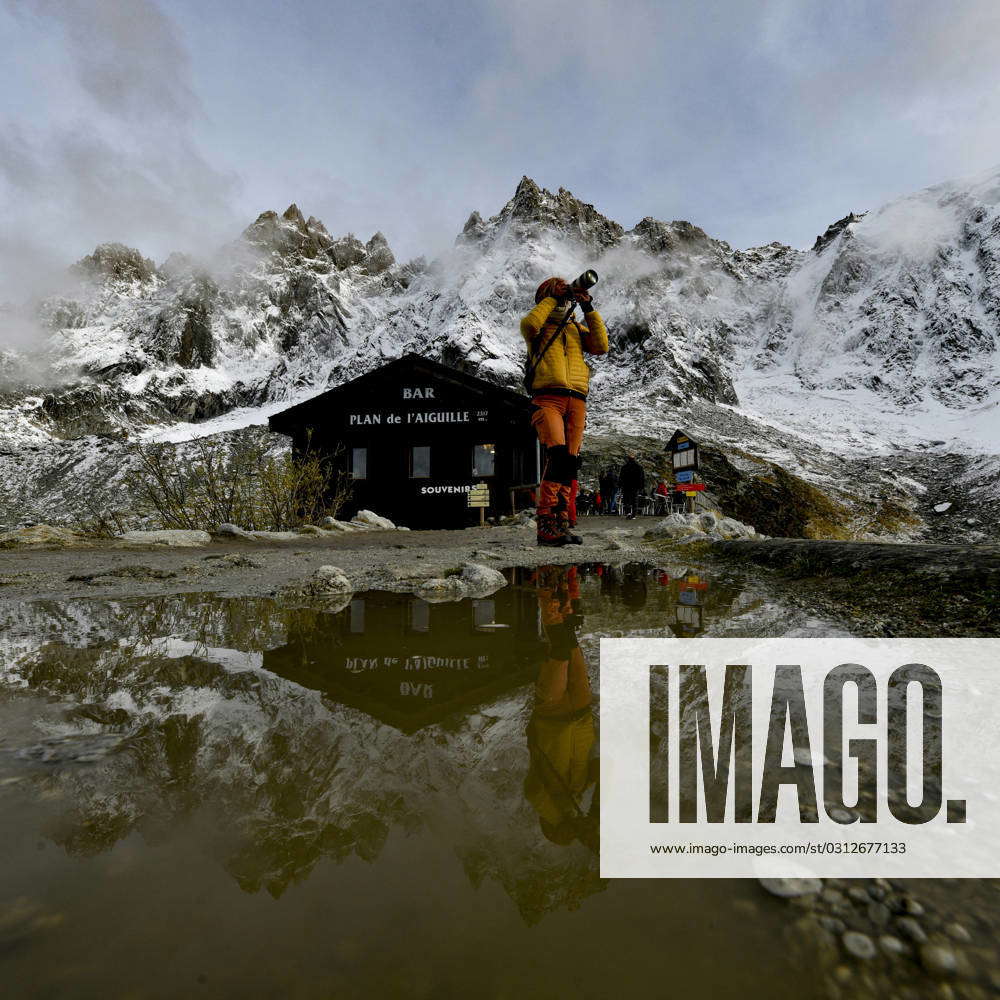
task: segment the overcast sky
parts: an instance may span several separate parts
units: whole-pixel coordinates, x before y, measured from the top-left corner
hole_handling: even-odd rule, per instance
[[[103,241],[121,240],[160,260],[171,248],[208,252],[267,208],[282,211],[292,200],[336,234],[352,230],[364,239],[381,228],[399,257],[433,253],[450,244],[471,210],[494,215],[525,173],[550,190],[563,186],[629,228],[644,216],[688,220],[740,247],[778,240],[805,247],[834,219],[921,187],[1000,164],[1000,4],[995,0],[572,0],[452,0],[403,3],[369,0],[0,0],[0,43],[4,64],[0,101],[0,293],[28,289],[48,268],[61,267]]]

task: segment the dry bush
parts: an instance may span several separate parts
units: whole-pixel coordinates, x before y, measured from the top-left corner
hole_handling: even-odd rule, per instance
[[[335,456],[327,456],[308,450],[304,455],[274,454],[266,438],[245,434],[225,443],[204,437],[181,448],[165,444],[136,444],[132,449],[133,465],[124,475],[122,484],[131,501],[130,507],[143,521],[163,528],[192,529],[213,528],[222,523],[232,523],[249,530],[286,530],[336,514],[349,496],[347,479],[335,470]],[[102,519],[110,529],[123,522],[121,516],[106,512]]]

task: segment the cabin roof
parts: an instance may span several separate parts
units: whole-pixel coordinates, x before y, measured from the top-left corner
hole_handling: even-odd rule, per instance
[[[413,353],[406,353],[400,357],[347,382],[343,383],[273,415],[268,419],[270,429],[287,434],[295,427],[315,418],[315,414],[331,404],[335,405],[341,397],[346,397],[369,384],[374,385],[397,377],[399,381],[421,376],[438,384],[446,383],[486,398],[495,405],[507,407],[516,412],[527,413],[530,408],[530,400],[522,394]]]
[[[687,432],[677,428],[666,444],[666,450],[672,450],[678,439],[682,437],[686,438],[694,447],[698,447],[698,442],[689,434]]]

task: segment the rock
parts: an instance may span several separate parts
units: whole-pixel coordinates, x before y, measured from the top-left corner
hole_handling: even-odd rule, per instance
[[[903,936],[916,943],[921,944],[927,941],[927,936],[924,930],[914,917],[906,916],[898,919],[896,925],[898,929]]]
[[[909,947],[897,937],[890,935],[882,935],[879,939],[879,945],[886,954],[895,955],[900,955],[908,953]]]
[[[256,530],[251,533],[253,538],[264,541],[295,541],[299,539],[299,535],[295,532],[287,531],[264,531]]]
[[[971,941],[971,933],[962,925],[954,922],[949,924],[945,927],[945,931],[949,936],[958,941],[967,942]]]
[[[297,530],[298,535],[311,535],[318,536],[323,534],[324,532],[317,526],[309,524],[302,524]]]
[[[360,510],[353,519],[354,522],[363,524],[373,528],[384,530],[395,530],[395,525],[391,520],[380,516],[369,510]]]
[[[944,979],[953,977],[958,972],[958,960],[954,951],[947,945],[925,943],[921,946],[919,954],[921,963],[926,971],[935,978]]]
[[[241,553],[233,553],[223,557],[221,562],[235,568],[262,568],[265,563]]]
[[[840,824],[849,824],[853,822],[857,819],[856,815],[851,811],[838,807],[834,807],[827,812],[831,819]]]
[[[718,521],[715,515],[709,511],[701,514],[695,515],[697,525],[700,530],[707,534],[713,532],[716,528]]]
[[[525,509],[513,515],[503,517],[500,521],[501,526],[530,526],[533,530],[536,526],[535,517],[535,513],[533,509]]]
[[[785,898],[813,895],[822,891],[823,885],[821,878],[762,878],[758,879],[761,886],[767,891],[773,895]]]
[[[456,576],[441,578],[432,578],[423,582],[416,590],[417,595],[430,602],[439,602],[459,600],[467,596],[467,587],[461,578]]]
[[[133,544],[147,544],[164,545],[168,547],[199,547],[211,543],[211,536],[207,531],[197,530],[171,529],[162,530],[137,530],[125,532],[117,537],[121,540]]]
[[[218,525],[215,534],[225,537],[232,537],[252,540],[253,536],[250,532],[234,524],[228,523],[223,523]]]
[[[330,565],[325,565],[318,568],[313,575],[311,589],[315,593],[345,594],[354,592],[354,588],[351,582],[343,570],[338,567]]]
[[[843,934],[842,940],[845,950],[855,958],[866,960],[874,958],[878,952],[875,943],[868,935],[855,931],[849,931]]]
[[[715,527],[716,532],[721,535],[723,539],[728,540],[736,538],[748,538],[752,537],[753,530],[741,522],[729,517],[723,517]]]
[[[323,518],[320,523],[321,527],[328,531],[350,532],[357,531],[358,527],[348,522],[342,521],[329,516]]]
[[[699,532],[694,534],[689,535],[678,540],[678,544],[686,545],[701,542],[711,542],[713,539],[711,535]]]
[[[667,516],[645,532],[645,538],[677,538],[701,531],[696,515],[690,515],[676,512]]]
[[[888,924],[891,914],[887,906],[882,903],[873,901],[868,906],[866,911],[869,919],[874,926],[883,927]]]
[[[83,541],[80,535],[70,529],[42,524],[20,528],[0,534],[0,549],[8,549],[38,545],[44,545],[65,546],[79,543]]]
[[[463,565],[461,579],[471,595],[478,597],[484,597],[506,586],[507,581],[503,574],[491,567],[470,562]]]

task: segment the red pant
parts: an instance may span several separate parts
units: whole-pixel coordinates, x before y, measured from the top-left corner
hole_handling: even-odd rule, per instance
[[[543,447],[547,449],[564,449],[574,460],[580,453],[586,419],[586,404],[584,400],[570,396],[540,393],[533,397],[534,411],[531,422]],[[575,466],[561,470],[553,468],[554,461],[559,462],[554,453],[547,458],[537,501],[537,513],[549,514],[556,510],[567,510],[572,500],[572,483],[575,478]]]

